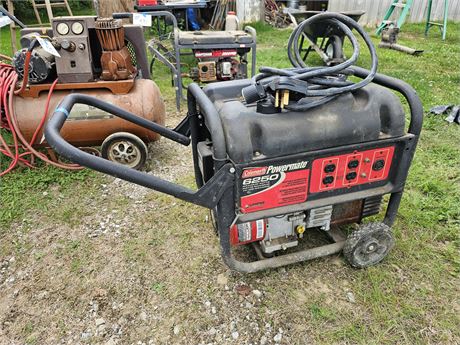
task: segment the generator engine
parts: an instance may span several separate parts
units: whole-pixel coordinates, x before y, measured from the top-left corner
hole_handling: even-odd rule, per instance
[[[333,207],[330,205],[310,210],[307,212],[297,212],[259,220],[237,224],[231,228],[231,244],[236,245],[247,244],[255,241],[259,243],[260,249],[264,256],[270,256],[279,251],[284,251],[299,244],[299,240],[303,238],[304,232],[309,228],[319,228],[325,231],[330,231]],[[379,204],[375,211],[378,213]]]
[[[191,69],[191,77],[194,81],[206,83],[210,82],[230,80],[247,78],[247,61],[242,57],[250,50],[225,49],[223,50],[194,50],[193,54],[198,61],[197,66]]]
[[[361,221],[365,218],[380,213],[382,196],[364,192],[381,185],[382,191],[387,188],[397,166],[402,147],[399,141],[404,133],[404,112],[399,100],[388,90],[376,85],[369,85],[356,92],[343,95],[328,103],[308,110],[298,110],[282,109],[286,91],[276,91],[272,100],[279,99],[277,107],[265,98],[254,102],[250,99],[253,85],[250,81],[216,83],[207,87],[205,92],[217,109],[221,120],[228,158],[236,165],[237,182],[235,195],[239,217],[237,222],[230,229],[230,243],[235,246],[251,243],[256,243],[259,251],[265,258],[297,246],[307,230],[316,229],[329,232],[333,226]],[[214,175],[213,146],[216,141],[210,142],[204,138],[196,144],[202,182],[207,183]],[[362,198],[348,200],[353,193],[362,194]],[[291,90],[289,94],[291,101],[299,97]]]

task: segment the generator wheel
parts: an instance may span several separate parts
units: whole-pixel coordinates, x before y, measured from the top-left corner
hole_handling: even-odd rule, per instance
[[[140,138],[133,134],[125,132],[119,132],[112,134],[105,139],[101,146],[101,153],[102,157],[109,160],[123,165],[127,167],[139,170],[143,167],[147,159],[148,154],[148,150],[146,145]]]
[[[343,249],[343,253],[348,262],[354,267],[359,268],[364,268],[375,265],[384,259],[394,245],[394,238],[390,228],[383,223],[377,222],[373,223],[368,223],[360,226],[359,229],[353,232],[348,236]]]
[[[344,58],[343,57],[343,46],[342,41],[340,37],[336,35],[331,35],[333,36],[330,36],[325,46],[324,51],[327,56],[328,56],[329,60],[330,61],[331,61]]]

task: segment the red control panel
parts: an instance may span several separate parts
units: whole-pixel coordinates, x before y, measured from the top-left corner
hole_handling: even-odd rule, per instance
[[[388,176],[394,152],[394,146],[380,148],[363,151],[357,151],[347,154],[322,158],[314,160],[312,166],[310,189],[310,193],[315,193],[343,188],[385,180]]]

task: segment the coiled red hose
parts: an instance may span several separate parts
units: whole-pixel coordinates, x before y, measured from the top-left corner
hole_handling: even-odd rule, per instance
[[[0,154],[10,158],[11,162],[5,170],[0,172],[1,177],[13,170],[18,164],[32,168],[35,168],[35,158],[39,158],[46,163],[60,168],[72,170],[79,170],[84,168],[76,164],[66,164],[53,161],[44,154],[33,148],[38,135],[46,121],[49,109],[49,105],[53,91],[57,82],[57,78],[52,84],[49,91],[46,104],[42,118],[29,143],[25,138],[20,129],[16,119],[13,103],[14,96],[23,91],[27,85],[29,64],[26,62],[30,60],[30,51],[25,59],[24,76],[20,90],[15,90],[18,76],[14,69],[11,65],[0,63],[0,109],[1,113],[0,122],[0,127],[5,129],[11,133],[13,143],[10,146],[0,133]]]

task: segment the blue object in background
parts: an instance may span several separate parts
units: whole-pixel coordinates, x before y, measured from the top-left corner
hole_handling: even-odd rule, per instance
[[[197,19],[196,13],[195,11],[197,10],[190,8],[186,9],[186,10],[188,21],[189,28],[193,31],[197,31],[200,30],[200,26]]]

